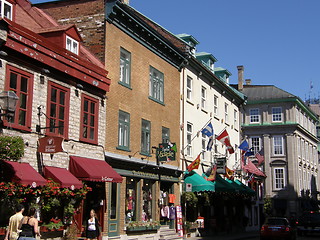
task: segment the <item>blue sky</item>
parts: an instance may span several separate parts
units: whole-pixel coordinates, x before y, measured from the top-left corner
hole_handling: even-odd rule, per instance
[[[137,10],[174,34],[185,33],[193,35],[200,43],[196,50],[212,53],[218,60],[214,66],[228,69],[233,74],[230,78],[231,83],[237,83],[237,65],[244,65],[244,79],[252,79],[252,84],[263,85],[274,85],[299,97],[303,100],[307,97],[320,97],[320,13],[320,0],[270,0],[266,1],[260,0],[171,0],[130,0],[130,5]],[[36,0],[30,0],[34,3],[46,1]],[[310,89],[311,83],[314,88]]]

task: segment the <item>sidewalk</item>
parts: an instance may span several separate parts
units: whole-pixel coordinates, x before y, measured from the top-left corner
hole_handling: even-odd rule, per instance
[[[242,240],[258,238],[260,237],[259,231],[250,231],[250,232],[232,233],[227,233],[219,235],[206,236],[202,237],[195,237],[185,238],[185,240],[213,240],[211,239],[218,240]]]

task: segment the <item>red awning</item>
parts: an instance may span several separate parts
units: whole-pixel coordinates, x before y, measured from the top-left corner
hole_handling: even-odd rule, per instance
[[[46,185],[47,181],[28,163],[23,163],[8,161],[4,161],[6,166],[5,167],[7,168],[4,174],[5,174],[6,178],[13,182],[21,184],[30,185],[34,187],[45,185]]]
[[[108,182],[116,182],[120,183],[122,182],[122,178],[108,163],[103,160],[99,160],[81,157],[75,156],[70,156],[70,160],[69,167],[70,172],[75,175],[78,179],[83,180],[91,181]]]
[[[44,169],[44,175],[47,179],[50,178],[54,181],[60,184],[61,187],[66,188],[72,188],[70,189],[78,188],[82,188],[83,186],[82,182],[77,179],[73,174],[66,169],[64,168],[52,167],[46,166]]]

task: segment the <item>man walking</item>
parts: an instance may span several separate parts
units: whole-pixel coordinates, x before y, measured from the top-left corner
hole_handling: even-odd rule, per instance
[[[22,212],[23,214],[24,208],[24,206],[20,204],[19,203],[16,207],[16,214],[12,215],[9,220],[9,224],[7,230],[4,240],[17,240],[19,236],[19,232],[18,231],[19,225],[23,217]]]

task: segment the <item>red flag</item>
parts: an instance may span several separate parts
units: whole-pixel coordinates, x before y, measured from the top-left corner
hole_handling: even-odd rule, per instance
[[[243,167],[243,171],[244,170],[247,172],[252,173],[258,176],[266,177],[265,173],[264,173],[260,170],[253,164],[251,160],[247,159],[249,160],[247,161],[248,163]]]
[[[263,148],[255,154],[256,159],[257,157],[258,162],[258,166],[260,166],[264,161],[264,153]]]
[[[210,175],[208,177],[204,176],[205,179],[209,181],[215,181],[216,177],[216,172],[217,168],[216,164],[214,167],[213,165]]]
[[[234,150],[232,146],[231,145],[229,136],[226,130],[224,130],[216,139],[222,143],[226,146],[228,151],[230,154],[234,153]]]
[[[197,157],[187,168],[188,172],[192,171],[194,169],[198,169],[198,168],[200,164],[200,158],[201,152]]]

